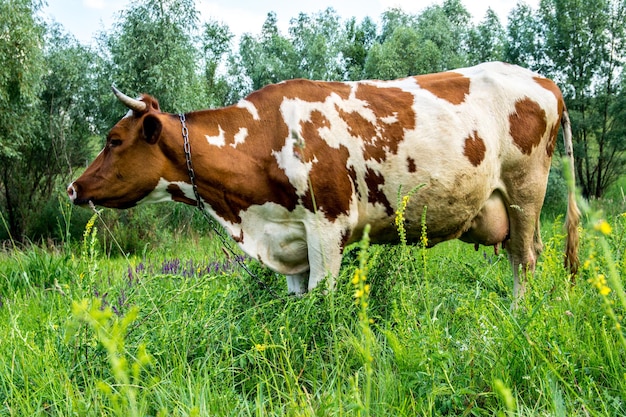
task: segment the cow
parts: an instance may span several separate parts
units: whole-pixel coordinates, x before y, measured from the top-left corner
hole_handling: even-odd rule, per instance
[[[400,196],[412,192],[403,214],[407,242],[419,242],[422,232],[422,215],[426,207],[426,226],[428,246],[456,238],[477,245],[505,247],[514,274],[513,299],[523,296],[526,275],[533,272],[541,249],[540,215],[560,125],[572,175],[573,159],[570,121],[561,92],[554,82],[519,66],[495,62],[445,72],[385,81],[330,82],[295,79],[266,86],[231,106],[178,115],[162,112],[156,99],[146,93],[136,100],[113,88],[118,99],[130,110],[108,133],[105,147],[83,174],[67,187],[72,203],[124,209],[143,203],[174,201],[200,206],[222,225],[244,252],[274,271],[286,275],[289,293],[302,294],[316,287],[327,276],[331,289],[338,274],[345,246],[361,239],[367,224],[371,243],[399,243],[396,219]],[[579,214],[572,185],[569,189],[566,223],[567,237],[565,263],[572,274],[576,274]]]

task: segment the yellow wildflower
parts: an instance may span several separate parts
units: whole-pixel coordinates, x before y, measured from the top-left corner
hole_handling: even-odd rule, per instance
[[[590,283],[597,288],[597,289],[602,296],[607,296],[611,292],[611,288],[607,285],[607,281],[605,275],[603,274],[598,274],[595,278],[591,278],[587,281]]]
[[[593,226],[595,230],[600,232],[605,235],[609,235],[612,231],[612,227],[610,225],[606,220],[602,219]]]

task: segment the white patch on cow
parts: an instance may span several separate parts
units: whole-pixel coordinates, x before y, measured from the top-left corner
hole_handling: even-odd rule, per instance
[[[235,134],[234,139],[234,144],[231,144],[232,147],[235,147],[240,144],[244,143],[248,135],[248,129],[244,127],[243,127],[239,129],[239,131]]]
[[[399,121],[397,115],[399,114],[396,112],[395,111],[393,115],[382,118],[381,119],[382,122],[386,124],[393,124],[398,122]]]
[[[204,135],[207,140],[209,144],[216,146],[221,147],[225,146],[226,141],[225,140],[225,131],[221,128],[223,127],[219,126],[219,134],[218,136],[214,136]]]
[[[141,200],[137,204],[166,202],[173,201],[171,193],[168,191],[168,187],[173,184],[177,186],[182,192],[184,196],[190,199],[195,200],[193,189],[191,185],[185,182],[176,181],[172,182],[168,181],[164,178],[160,178],[159,181],[153,191]]]
[[[299,195],[303,195],[309,188],[308,177],[311,169],[316,160],[308,162],[303,162],[295,152],[296,140],[292,137],[287,139],[285,144],[280,151],[273,151],[272,154],[275,158],[279,166],[285,173],[296,190]]]
[[[238,243],[243,251],[274,271],[294,277],[300,275],[298,279],[289,279],[289,291],[300,292],[312,289],[329,274],[335,278],[338,274],[341,262],[341,243],[343,231],[349,229],[349,222],[356,223],[356,217],[340,216],[334,223],[324,217],[322,213],[313,213],[301,206],[292,211],[275,203],[266,203],[262,205],[252,206],[240,213],[241,223],[234,224],[218,219],[232,236],[243,236],[243,241]],[[294,282],[301,282],[302,275],[308,275],[308,287],[294,287]]]
[[[372,80],[366,80],[360,82],[372,85],[382,88],[396,88],[400,89],[404,91],[410,91],[420,88],[419,85],[414,77],[408,77],[399,79],[386,81]]]
[[[250,112],[254,120],[260,120],[260,118],[257,110],[253,103],[247,100],[243,99],[238,102],[236,106],[247,110]]]

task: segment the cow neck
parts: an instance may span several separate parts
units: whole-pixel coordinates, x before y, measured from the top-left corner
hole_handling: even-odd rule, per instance
[[[200,210],[210,226],[221,241],[224,249],[228,251],[242,268],[253,278],[257,280],[260,285],[267,290],[277,298],[284,298],[279,295],[270,287],[248,268],[244,261],[244,258],[234,250],[230,241],[220,229],[215,226],[215,223],[204,207],[204,203],[199,193],[192,161],[191,156],[191,148],[189,140],[189,134],[186,122],[186,116],[182,113],[178,115],[181,123],[181,131],[183,138],[183,145],[188,173],[190,178],[195,198],[197,202],[197,208]]]
[[[212,174],[213,169],[207,169],[207,162],[214,168],[213,163],[220,166],[219,170],[233,168],[222,164],[218,149],[208,150],[201,140],[195,135],[197,126],[195,117],[190,114],[179,114],[173,116],[178,118],[179,128],[177,136],[183,138],[183,151],[185,158],[185,168],[180,166],[179,171],[182,175],[186,170],[186,175],[192,185],[193,197],[189,196],[187,203],[196,206],[204,211],[208,209],[222,220],[232,223],[236,223],[240,220],[238,216],[238,210],[230,205],[226,195],[232,193],[231,189],[223,185]],[[211,162],[204,159],[210,156]],[[180,150],[180,141],[177,146]]]

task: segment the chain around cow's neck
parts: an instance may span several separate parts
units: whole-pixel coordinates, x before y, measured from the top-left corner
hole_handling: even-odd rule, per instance
[[[191,151],[189,139],[188,134],[188,129],[186,125],[186,120],[185,115],[181,113],[179,116],[181,122],[182,128],[182,133],[184,144],[184,151],[186,160],[186,164],[192,187],[198,208],[206,215],[207,215],[204,205],[199,193],[196,181],[195,172],[193,168],[191,157]]]

